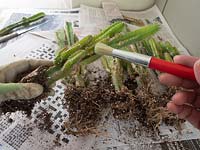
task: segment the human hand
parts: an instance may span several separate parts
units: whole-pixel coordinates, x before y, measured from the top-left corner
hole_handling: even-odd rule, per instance
[[[167,105],[168,110],[173,113],[177,114],[179,118],[187,120],[194,126],[199,129],[200,129],[200,58],[189,56],[179,55],[174,57],[174,62],[180,64],[190,67],[194,69],[195,75],[197,82],[183,79],[180,78],[166,73],[162,74],[159,78],[161,83],[165,84],[169,86],[173,86],[180,87],[184,88],[184,90],[177,92],[172,98],[172,99]]]
[[[47,60],[27,59],[23,59],[25,60],[20,60],[1,67],[0,68],[0,103],[7,100],[12,100],[27,99],[31,99],[36,97],[42,94],[43,92],[43,86],[39,84],[35,83],[13,83],[13,82],[17,76],[17,75],[26,71],[35,69],[40,66],[50,66],[53,64],[52,61]]]

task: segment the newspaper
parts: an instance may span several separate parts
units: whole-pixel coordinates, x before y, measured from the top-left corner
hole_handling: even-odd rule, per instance
[[[106,19],[106,20],[110,22],[111,21],[114,19],[118,18],[123,19],[123,17],[121,13],[119,8],[116,3],[111,1],[112,2],[107,1],[109,2],[106,1],[103,1],[102,4]]]
[[[103,10],[104,9],[98,8],[90,7],[83,5],[81,5],[80,8],[80,28],[93,30],[92,31],[94,32],[90,32],[87,34],[92,34],[92,33],[94,34],[98,32],[99,30],[108,25],[109,25],[109,23],[105,18],[105,14]]]
[[[200,149],[200,139],[200,132],[188,123],[183,124],[183,129],[181,134],[173,127],[163,125],[160,127],[160,131],[154,134],[148,133],[145,129],[141,127],[137,121],[129,122],[131,121],[120,121],[116,120],[111,116],[106,120],[102,120],[99,130],[103,132],[107,131],[106,133],[98,136],[92,135],[80,137],[70,136],[63,134],[61,127],[63,123],[68,117],[68,112],[63,106],[62,100],[65,87],[61,82],[58,82],[54,88],[55,94],[54,96],[50,96],[35,105],[34,110],[33,108],[31,118],[27,118],[26,115],[20,112],[2,115],[0,118],[0,150],[36,150],[64,150],[62,149],[78,150],[130,150],[134,149],[139,150],[163,150],[186,149]],[[53,60],[55,56],[55,51],[57,50],[57,46],[54,41],[55,41],[52,37],[54,30],[53,30],[48,34],[46,30],[45,33],[37,32],[41,37],[34,34],[28,33],[23,36],[12,43],[7,44],[4,48],[0,49],[0,65],[20,59],[25,58],[36,58]],[[89,31],[98,32],[102,26],[110,23],[106,20],[104,10],[85,6],[81,6],[80,22],[82,26],[76,29],[77,34],[81,37],[89,33]],[[182,53],[187,54],[187,52],[176,39],[157,7],[155,6],[152,8],[142,12],[121,12],[122,14],[139,19],[141,19],[145,22],[147,18],[149,22],[160,22],[162,25],[162,29],[159,34],[165,40],[169,40],[173,42],[173,44],[177,46]],[[51,118],[53,125],[49,131],[39,129],[38,125],[42,120],[36,116],[43,113],[45,111],[52,114]],[[61,145],[56,144],[55,140],[58,135],[60,135],[60,141]],[[84,16],[85,20],[82,18],[83,14],[90,14],[90,16]],[[106,116],[111,112],[105,112]],[[87,31],[86,33],[82,32],[82,30]],[[135,28],[139,28],[136,25]],[[50,34],[50,40],[48,39]]]
[[[157,23],[161,24],[161,29],[159,33],[157,34],[158,36],[163,38],[164,41],[167,40],[171,42],[172,44],[178,48],[181,54],[189,54],[189,53],[177,39],[170,28],[165,19],[156,5],[153,6],[153,7],[147,10],[138,12],[130,11],[120,11],[123,16],[131,17],[130,18],[142,20],[145,24]],[[104,27],[108,25],[110,22],[104,18],[107,18],[106,14],[109,15],[109,10],[111,10],[116,11],[117,9],[115,4],[111,5],[110,3],[112,2],[103,2],[104,6],[106,5],[106,9],[105,6],[104,9],[96,8],[83,5],[81,5],[80,10],[80,27],[86,30],[89,29],[93,31],[93,33],[96,33]],[[111,11],[110,11],[110,15],[114,16],[117,18],[121,18],[117,12],[116,15]],[[134,25],[130,25],[128,26],[132,29],[136,29],[139,27]]]
[[[5,11],[1,12],[1,16],[7,16],[2,22],[0,28],[2,28],[7,25],[15,22],[21,20],[21,18],[26,17],[28,17],[39,12],[44,12],[46,15],[44,19],[45,19],[47,23],[41,25],[37,25],[39,26],[33,30],[32,30],[29,32],[48,31],[52,31],[53,33],[58,29],[63,28],[64,26],[65,21],[68,21],[73,23],[74,27],[79,27],[79,13],[78,15],[79,9],[65,10],[60,10],[36,9],[13,9],[9,9],[7,10],[3,10]],[[21,35],[6,42],[0,44],[0,49],[16,40],[21,38],[22,37],[28,33],[25,33]],[[42,32],[44,33],[46,32]]]

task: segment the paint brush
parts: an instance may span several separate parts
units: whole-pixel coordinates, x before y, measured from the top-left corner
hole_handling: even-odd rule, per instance
[[[115,49],[102,43],[97,43],[95,47],[95,53],[101,55],[107,55],[119,58],[134,63],[147,67],[153,69],[163,72],[175,75],[175,76],[190,80],[196,81],[196,80],[193,68],[171,62],[170,62],[160,59],[154,57],[141,54],[122,50]]]

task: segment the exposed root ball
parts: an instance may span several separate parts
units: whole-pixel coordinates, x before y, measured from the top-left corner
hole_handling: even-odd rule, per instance
[[[19,80],[16,82],[27,83],[38,83],[42,85],[43,85],[44,89],[48,88],[47,87],[46,82],[47,80],[46,75],[46,71],[47,71],[49,67],[47,66],[41,66],[37,68],[29,73],[25,74],[27,73],[20,74],[17,79]]]
[[[172,88],[168,89],[164,95],[158,96],[153,95],[147,88],[137,89],[136,112],[136,119],[144,125],[151,128],[157,128],[162,124],[160,123],[165,123],[169,125],[178,125],[181,120],[180,120],[173,114],[169,112],[166,108],[167,101],[168,103],[175,92],[176,90]]]
[[[160,96],[156,96],[149,91],[147,87],[140,88],[136,89],[133,85],[131,91],[127,90],[122,92],[116,93],[113,88],[109,82],[100,82],[102,83],[95,86],[91,86],[86,88],[67,85],[67,88],[65,94],[65,106],[69,112],[69,120],[65,122],[64,127],[66,134],[79,135],[94,134],[98,133],[96,128],[99,124],[99,122],[102,118],[102,112],[107,108],[111,109],[113,117],[117,119],[124,120],[128,120],[134,118],[136,119],[145,126],[152,129],[152,128],[157,129],[163,122],[169,125],[179,125],[180,121],[176,116],[172,114],[165,108],[167,103],[176,90],[171,88],[162,95]]]
[[[125,119],[129,118],[133,113],[134,107],[134,97],[127,93],[117,93],[114,91],[113,87],[108,84],[103,84],[105,85],[94,86],[87,88],[83,88],[71,86],[68,85],[65,93],[65,97],[66,103],[65,105],[69,112],[69,119],[65,124],[65,130],[67,134],[80,135],[91,133],[96,133],[96,127],[101,119],[102,119],[102,113],[105,108],[111,107],[113,114],[116,118]]]

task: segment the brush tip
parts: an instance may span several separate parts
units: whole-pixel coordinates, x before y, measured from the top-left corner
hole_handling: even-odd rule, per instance
[[[95,53],[101,55],[108,55],[112,56],[112,54],[113,48],[102,43],[97,43],[95,46]]]

